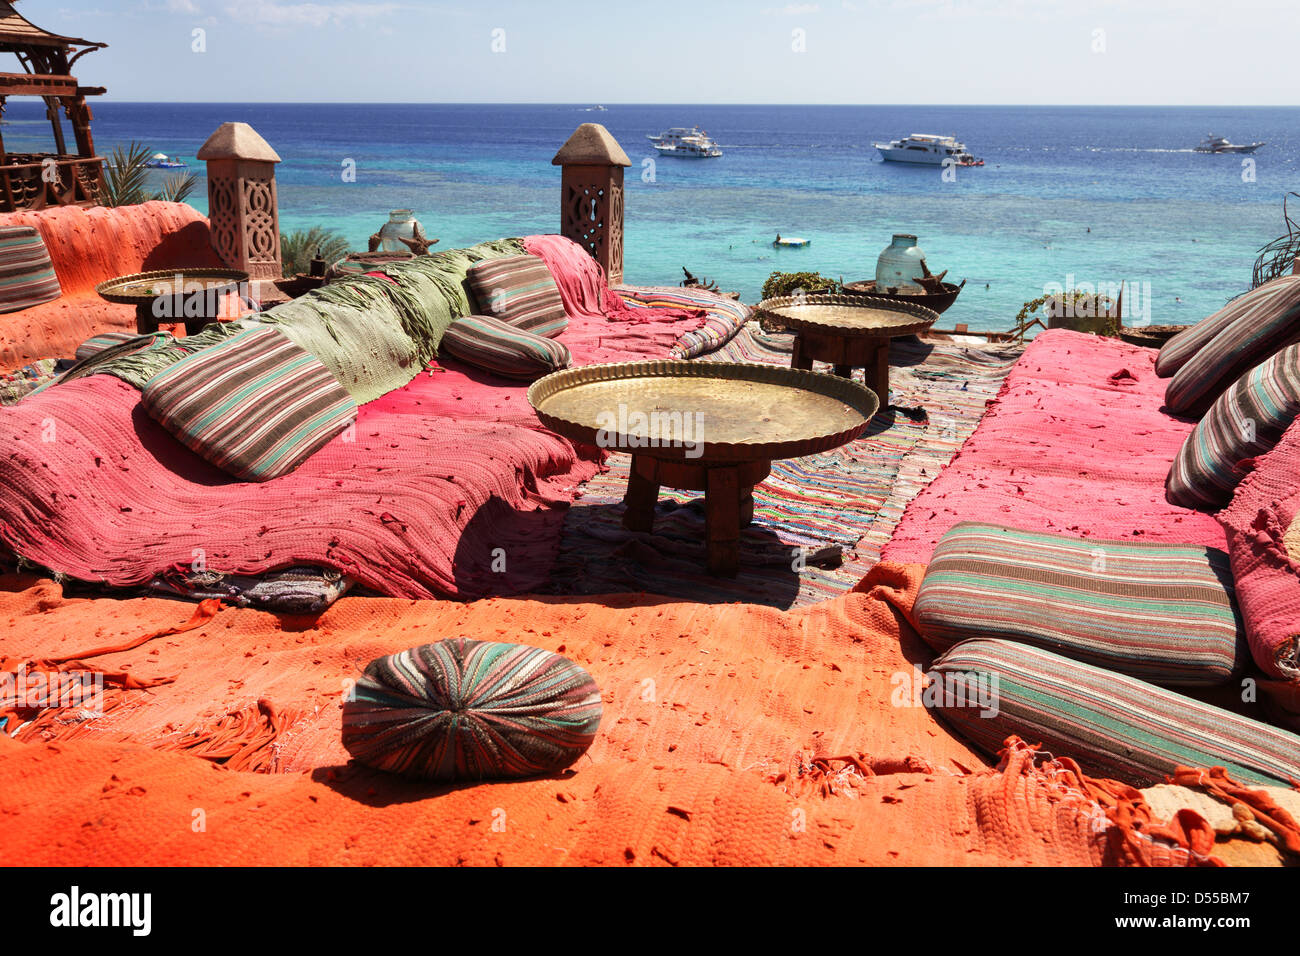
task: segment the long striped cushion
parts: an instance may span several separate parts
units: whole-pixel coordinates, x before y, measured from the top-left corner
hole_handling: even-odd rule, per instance
[[[568,659],[543,649],[517,644],[478,641],[460,637],[422,646],[372,661],[344,703],[342,738],[345,747],[359,763],[416,778],[444,781],[523,777],[558,771],[574,763],[593,742],[602,714],[601,694],[591,675]]]
[[[446,330],[439,346],[440,350],[471,365],[507,378],[531,381],[546,374],[568,367],[571,363],[571,353],[562,343],[527,331],[492,317],[475,315],[457,319]]]
[[[196,454],[234,476],[249,481],[265,481],[289,473],[355,420],[358,406],[323,364],[274,328],[259,325],[181,359],[145,383],[141,399],[148,413]]]
[[[82,343],[75,351],[75,360],[83,361],[112,347],[132,340],[140,336],[137,332],[109,332],[93,336]]]
[[[14,312],[57,299],[61,294],[61,288],[47,249],[37,230],[29,226],[0,226],[0,313]]]
[[[1243,306],[1233,319],[1189,358],[1174,375],[1166,390],[1166,407],[1176,414],[1202,414],[1233,381],[1286,346],[1300,340],[1300,276],[1284,276],[1269,282],[1242,297]]]
[[[960,734],[989,755],[996,755],[1006,738],[1014,733],[1059,757],[1073,757],[1087,773],[1142,786],[1161,782],[1179,766],[1198,768],[1222,766],[1236,779],[1253,784],[1286,785],[1300,777],[1300,738],[1293,734],[1136,679],[1066,658],[1042,649],[1004,640],[971,640],[956,646],[934,662],[922,700]]]
[[[1249,470],[1243,464],[1271,450],[1300,412],[1300,344],[1287,347],[1242,376],[1221,395],[1187,438],[1173,463],[1166,482],[1166,497],[1171,503],[1215,512],[1229,503],[1234,489]]]
[[[482,261],[469,268],[467,278],[482,311],[513,326],[547,337],[556,337],[567,328],[568,320],[558,286],[543,260],[538,256],[520,255]]]
[[[1074,538],[965,521],[948,530],[936,547],[915,603],[914,614],[921,637],[938,652],[973,638],[998,638],[1046,648],[1082,661],[1164,685],[1205,686],[1227,682],[1249,662],[1249,652],[1233,598],[1228,555],[1205,547]]]

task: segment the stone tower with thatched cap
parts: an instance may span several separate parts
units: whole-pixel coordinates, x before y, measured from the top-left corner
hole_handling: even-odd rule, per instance
[[[275,173],[275,166],[281,159],[271,146],[247,123],[227,122],[218,128],[198,151],[197,158],[207,163],[209,209],[208,213],[213,247],[228,267],[245,271],[254,282],[268,284],[282,277],[281,253]]]
[[[612,285],[622,283],[623,272],[624,168],[632,165],[626,153],[612,135],[601,124],[585,123],[578,127],[553,158],[552,164],[562,166],[561,234],[581,244],[604,269],[608,282]]]

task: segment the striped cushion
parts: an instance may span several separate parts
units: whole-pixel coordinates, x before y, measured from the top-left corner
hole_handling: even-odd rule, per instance
[[[75,360],[83,361],[109,348],[132,340],[140,336],[137,332],[108,332],[91,337],[78,346],[75,352]]]
[[[468,280],[482,311],[516,327],[549,337],[557,336],[567,328],[568,321],[558,286],[543,260],[537,256],[520,255],[479,262],[468,270]]]
[[[996,755],[1008,736],[1015,734],[1059,757],[1073,757],[1088,774],[1142,786],[1161,782],[1179,766],[1198,768],[1223,766],[1235,779],[1253,784],[1286,785],[1300,776],[1300,737],[1156,686],[1023,644],[1000,640],[970,640],[955,647],[935,662],[923,698],[956,732],[990,755]]]
[[[61,294],[61,288],[47,249],[37,230],[29,226],[0,227],[0,313],[14,312],[58,299]]]
[[[602,702],[598,686],[585,670],[563,657],[543,649],[516,644],[478,641],[460,637],[411,649],[371,662],[344,704],[342,737],[344,746],[359,763],[417,778],[443,781],[522,777],[558,771],[574,763],[592,744],[602,716]]]
[[[511,379],[532,380],[554,371],[568,367],[571,363],[571,353],[562,343],[527,331],[492,317],[475,315],[457,319],[448,327],[439,346],[440,350],[474,366]]]
[[[1233,599],[1229,561],[1225,553],[1204,547],[1082,539],[1012,529],[996,525],[963,521],[946,533],[936,547],[913,609],[919,633],[938,652],[972,638],[999,638],[1046,648],[1082,661],[1164,685],[1203,686],[1225,683],[1249,662],[1249,652]]]
[[[1249,470],[1242,465],[1273,448],[1300,411],[1300,344],[1287,347],[1242,376],[1219,397],[1184,443],[1171,468],[1166,483],[1166,497],[1171,503],[1215,512],[1227,505],[1236,486]]]
[[[1300,276],[1284,276],[1265,284],[1238,300],[1244,304],[1234,318],[1189,358],[1174,375],[1166,391],[1166,405],[1173,413],[1201,415],[1230,384],[1250,369],[1266,360],[1283,347],[1300,340]]]
[[[273,327],[257,326],[177,361],[145,384],[141,398],[148,413],[196,454],[234,476],[249,481],[265,481],[289,473],[356,419],[357,405],[324,365]]]

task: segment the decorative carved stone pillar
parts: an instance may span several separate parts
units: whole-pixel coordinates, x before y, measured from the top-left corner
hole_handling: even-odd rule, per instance
[[[198,151],[197,158],[207,163],[210,231],[213,247],[228,267],[248,272],[251,281],[269,288],[272,282],[282,277],[281,253],[274,165],[282,160],[253,128],[246,123],[228,122],[217,129]]]
[[[600,124],[586,123],[579,126],[554,157],[551,163],[562,167],[561,234],[582,245],[603,268],[610,286],[621,283],[623,278],[624,168],[631,165],[629,158],[613,136]]]

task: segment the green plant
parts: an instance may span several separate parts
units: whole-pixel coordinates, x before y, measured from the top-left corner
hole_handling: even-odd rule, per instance
[[[816,272],[787,273],[773,271],[764,283],[761,293],[763,299],[786,296],[802,291],[807,294],[834,293],[840,291],[842,284],[839,280],[824,277]]]
[[[1022,333],[1036,321],[1046,327],[1045,323],[1034,314],[1049,302],[1060,304],[1060,312],[1066,315],[1084,318],[1108,318],[1100,334],[1108,336],[1118,336],[1121,325],[1120,319],[1113,317],[1115,303],[1108,296],[1072,289],[1041,296],[1024,303],[1016,318],[1016,330]]]
[[[110,156],[110,162],[104,172],[104,186],[99,199],[106,206],[120,206],[133,205],[155,200],[183,202],[197,186],[197,178],[192,174],[180,174],[169,177],[165,180],[161,189],[151,194],[147,190],[149,170],[146,164],[151,157],[150,148],[144,144],[133,142],[126,147],[116,146]]]
[[[317,225],[308,229],[281,234],[281,249],[283,273],[286,277],[308,272],[310,261],[319,253],[326,262],[333,262],[343,257],[349,250],[349,245],[342,235],[333,230]]]
[[[146,201],[146,190],[148,171],[145,165],[150,155],[149,148],[143,144],[133,142],[126,147],[115,147],[110,156],[110,162],[104,172],[104,186],[100,198],[105,206],[121,206],[138,204]]]
[[[176,174],[165,179],[162,188],[151,198],[169,202],[184,202],[192,193],[197,186],[198,181],[196,176],[192,174]]]

